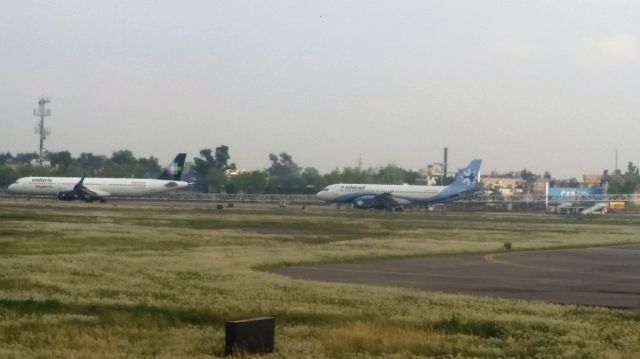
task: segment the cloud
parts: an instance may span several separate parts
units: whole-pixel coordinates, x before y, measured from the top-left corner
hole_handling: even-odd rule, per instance
[[[580,42],[582,50],[582,60],[584,64],[590,67],[599,67],[617,65],[624,65],[632,62],[637,59],[640,54],[640,46],[637,38],[628,33],[614,33],[616,34],[603,35],[591,37],[583,38]]]

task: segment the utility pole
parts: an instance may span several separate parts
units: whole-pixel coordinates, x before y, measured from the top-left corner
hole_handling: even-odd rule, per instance
[[[447,177],[448,165],[448,147],[444,147],[444,153],[443,166],[442,185],[445,185],[445,181]]]
[[[51,115],[51,110],[45,108],[45,104],[50,103],[50,99],[43,96],[38,99],[38,108],[34,110],[34,115],[40,118],[39,124],[35,127],[35,133],[40,136],[39,145],[39,153],[38,162],[41,167],[44,162],[44,141],[50,133],[49,129],[44,127],[44,118]]]

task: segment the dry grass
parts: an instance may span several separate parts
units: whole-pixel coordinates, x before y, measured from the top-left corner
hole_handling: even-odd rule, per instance
[[[400,353],[418,355],[429,355],[446,354],[446,344],[445,337],[440,333],[422,328],[395,325],[383,322],[370,322],[356,321],[331,328],[321,333],[319,338],[324,348],[337,357],[346,353],[373,355],[381,355],[385,353]]]
[[[371,258],[504,251],[504,242],[512,242],[514,250],[640,242],[640,220],[610,217],[589,219],[519,215],[350,212],[329,210],[227,209],[218,212],[209,205],[164,204],[150,205],[111,203],[104,205],[47,201],[1,201],[0,206],[0,357],[84,358],[141,357],[214,357],[223,355],[223,321],[252,316],[275,315],[277,319],[277,352],[271,357],[449,357],[636,357],[640,352],[640,319],[634,314],[612,310],[432,293],[406,289],[337,284],[311,283],[279,277],[259,269],[297,263],[331,262]]]

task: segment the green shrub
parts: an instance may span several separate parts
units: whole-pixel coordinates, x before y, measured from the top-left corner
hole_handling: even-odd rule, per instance
[[[506,329],[503,325],[491,320],[467,320],[455,314],[450,317],[450,318],[439,321],[434,326],[435,329],[443,331],[449,334],[460,334],[473,335],[485,338],[501,338],[505,337]]]

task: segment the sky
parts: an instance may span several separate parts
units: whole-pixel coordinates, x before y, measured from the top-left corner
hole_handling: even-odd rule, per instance
[[[540,174],[547,170],[556,178],[580,177],[584,173],[601,173],[603,169],[613,169],[616,149],[621,169],[630,161],[640,163],[640,1],[400,1],[241,1],[41,1],[5,0],[0,13],[0,152],[34,152],[39,148],[33,111],[41,94],[50,97],[52,115],[45,120],[51,132],[44,145],[50,151],[69,150],[75,157],[83,152],[110,155],[114,150],[129,149],[138,157],[155,156],[166,164],[179,152],[187,152],[190,160],[202,149],[228,145],[232,160],[240,169],[262,169],[269,166],[268,153],[288,152],[302,167],[315,167],[323,172],[357,164],[360,156],[365,167],[391,164],[417,169],[442,160],[442,147],[448,147],[450,168],[464,167],[472,158],[483,158],[483,172],[528,169]]]

